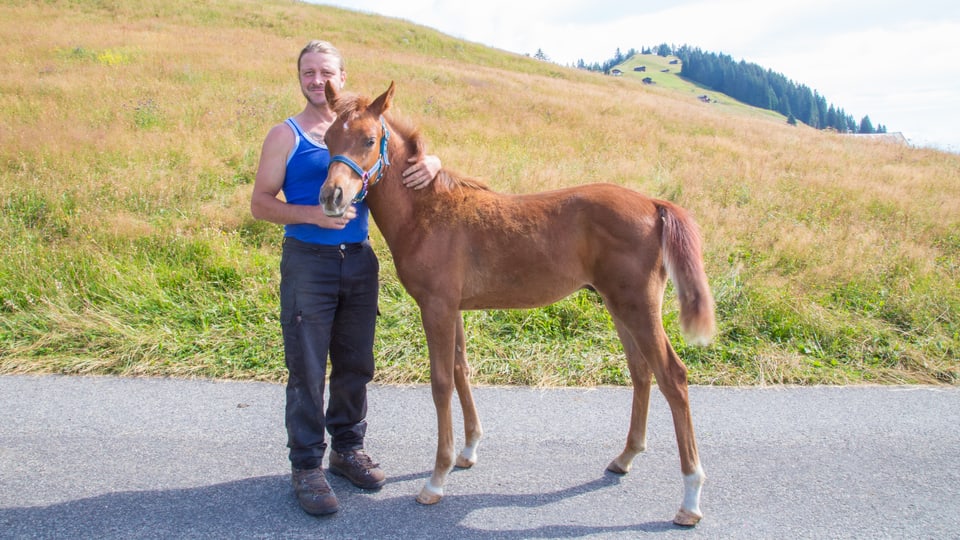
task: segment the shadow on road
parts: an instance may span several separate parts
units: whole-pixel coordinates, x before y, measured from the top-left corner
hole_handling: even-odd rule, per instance
[[[555,492],[516,495],[488,494],[449,496],[436,506],[423,506],[415,502],[413,494],[382,498],[355,488],[344,480],[330,475],[331,482],[341,501],[341,511],[333,516],[316,518],[303,513],[294,500],[287,475],[266,476],[202,487],[151,491],[119,492],[41,507],[0,509],[0,527],[13,537],[83,537],[94,538],[195,537],[253,537],[402,538],[568,538],[599,534],[653,533],[678,529],[670,521],[621,526],[600,526],[577,524],[536,524],[538,509],[558,501],[607,489],[619,484],[620,478],[611,472],[595,480]],[[470,513],[483,510],[507,509],[514,516],[524,509],[532,519],[529,527],[500,521],[510,529],[472,527],[467,523]],[[430,473],[420,473],[390,479],[394,482],[425,480]]]

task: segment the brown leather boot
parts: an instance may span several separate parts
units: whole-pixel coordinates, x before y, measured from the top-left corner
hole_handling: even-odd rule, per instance
[[[312,469],[292,469],[291,481],[298,501],[302,509],[310,515],[325,515],[334,513],[339,510],[338,500],[327,481],[322,466]]]
[[[332,473],[348,478],[356,486],[363,489],[378,489],[385,484],[385,476],[378,463],[374,463],[370,457],[361,449],[342,452],[331,451],[329,468]]]

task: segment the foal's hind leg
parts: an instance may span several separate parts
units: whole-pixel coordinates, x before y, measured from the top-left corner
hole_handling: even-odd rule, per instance
[[[477,448],[482,437],[482,429],[472,393],[470,383],[470,367],[466,358],[463,318],[461,313],[458,319],[456,338],[454,380],[464,419],[465,445],[463,449],[456,459],[456,466],[462,468],[471,468],[477,461]]]
[[[656,377],[658,386],[670,406],[674,424],[684,484],[684,495],[681,507],[674,519],[674,523],[685,526],[693,526],[703,517],[699,507],[701,488],[705,478],[699,459],[690,408],[686,368],[669,343],[657,310],[655,317],[647,310],[615,304],[611,302],[609,306],[614,317],[619,319],[621,323],[618,327],[627,331],[637,345],[639,357],[647,363],[648,368]]]
[[[658,382],[658,386],[670,405],[674,423],[684,482],[684,498],[680,509],[674,519],[674,523],[685,526],[695,526],[703,516],[699,508],[700,493],[705,477],[699,458],[695,437],[689,398],[686,367],[672,348],[665,335],[661,335],[661,339],[666,353],[661,362],[653,367]]]
[[[646,449],[646,433],[652,377],[651,371],[642,356],[636,342],[630,334],[617,319],[613,319],[624,350],[633,386],[633,394],[630,424],[626,444],[622,453],[618,456],[607,466],[607,470],[619,474],[626,474],[631,468],[634,457]]]

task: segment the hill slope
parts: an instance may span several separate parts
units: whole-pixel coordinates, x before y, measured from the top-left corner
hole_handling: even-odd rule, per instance
[[[721,92],[703,86],[680,76],[681,68],[680,59],[675,56],[662,57],[655,54],[637,54],[616,67],[622,72],[620,76],[643,83],[674,90],[684,95],[673,96],[679,99],[695,97],[700,101],[711,105],[731,114],[742,114],[777,121],[786,122],[786,118],[778,112],[762,109],[745,104]]]
[[[675,301],[669,291],[664,318],[695,383],[957,382],[960,344],[960,156],[786,126],[782,119],[701,103],[693,93],[561,67],[454,39],[409,23],[325,7],[280,1],[149,1],[0,3],[0,71],[0,209],[0,372],[36,371],[283,378],[276,299],[280,228],[251,219],[247,205],[261,142],[269,127],[302,108],[295,75],[296,54],[307,40],[320,37],[338,44],[347,56],[348,89],[375,95],[397,80],[396,112],[418,124],[446,166],[484,178],[498,191],[525,192],[595,181],[615,182],[682,204],[698,219],[705,236],[708,273],[717,298],[720,333],[716,344],[704,350],[685,346],[677,331]],[[596,296],[583,293],[541,311],[467,313],[471,357],[480,382],[533,384],[621,384],[628,381],[614,333]],[[425,350],[416,309],[399,286],[381,241],[384,282],[378,343],[380,381],[426,380]]]

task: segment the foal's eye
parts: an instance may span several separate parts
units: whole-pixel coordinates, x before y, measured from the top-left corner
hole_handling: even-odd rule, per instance
[[[365,142],[365,146],[369,148],[371,148],[375,145],[376,141],[377,140],[373,137],[369,137]]]

